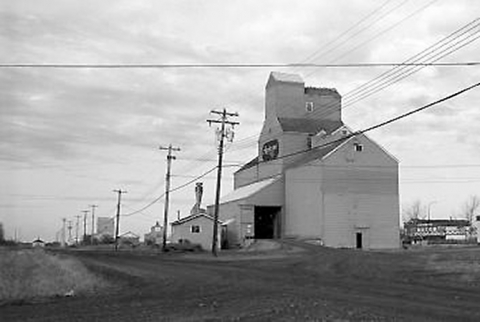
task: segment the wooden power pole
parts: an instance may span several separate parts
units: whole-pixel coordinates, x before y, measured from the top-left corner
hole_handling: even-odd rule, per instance
[[[163,236],[162,249],[165,253],[166,249],[167,233],[168,220],[169,202],[170,183],[171,171],[171,160],[175,160],[175,156],[172,155],[172,151],[180,151],[180,148],[174,147],[170,144],[168,147],[164,147],[160,146],[160,150],[168,150],[167,159],[167,165],[166,180],[165,197],[164,214],[163,223],[164,221],[163,232]]]
[[[118,249],[119,228],[120,220],[120,215],[121,197],[122,193],[126,193],[128,192],[120,189],[118,190],[114,190],[112,191],[118,193],[117,209],[116,216],[116,221],[115,240],[115,251],[119,250]]]
[[[84,213],[83,224],[84,228],[83,229],[83,244],[86,244],[87,234],[87,215],[89,212],[89,210],[83,210],[82,212]]]
[[[78,215],[74,217],[78,220],[76,220],[76,225],[75,240],[75,244],[78,244],[79,238],[79,220],[81,216],[79,215]]]
[[[62,225],[61,242],[61,247],[65,247],[66,243],[65,241],[66,239],[66,234],[65,230],[66,226],[66,218],[62,218],[63,225]]]
[[[91,234],[90,243],[93,244],[93,238],[95,231],[95,213],[95,208],[99,206],[93,204],[89,206],[92,208],[91,225]]]
[[[217,171],[216,194],[215,198],[214,219],[213,227],[212,250],[212,254],[217,257],[218,233],[219,202],[220,199],[221,183],[224,142],[225,137],[231,141],[233,140],[233,131],[229,129],[227,131],[226,126],[227,124],[233,126],[240,124],[237,122],[228,121],[228,117],[239,117],[238,113],[229,113],[225,108],[221,111],[212,110],[211,113],[220,115],[220,119],[214,120],[210,119],[206,121],[211,125],[213,123],[220,123],[220,128],[218,132],[219,136],[218,161]]]

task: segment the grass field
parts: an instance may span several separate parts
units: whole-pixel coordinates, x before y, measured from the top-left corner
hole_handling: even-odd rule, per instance
[[[0,251],[0,301],[28,300],[42,297],[61,296],[94,291],[105,286],[107,283],[100,278],[88,271],[82,263],[74,258],[51,254],[47,253],[42,250],[11,250],[5,249]]]

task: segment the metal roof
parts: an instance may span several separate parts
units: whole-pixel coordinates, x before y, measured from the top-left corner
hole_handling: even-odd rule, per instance
[[[200,213],[198,213],[182,218],[171,223],[171,225],[180,225],[200,217],[204,217],[213,221],[214,219],[213,217],[206,213],[202,212]],[[223,223],[219,220],[218,222],[221,224]]]
[[[279,82],[301,83],[303,84],[304,82],[302,78],[297,74],[293,74],[278,72],[271,72],[270,75],[270,79],[272,79]]]
[[[275,177],[256,182],[239,188],[235,190],[221,198],[220,203],[222,204],[230,202],[247,198],[258,192],[273,183],[281,177],[276,175]]]

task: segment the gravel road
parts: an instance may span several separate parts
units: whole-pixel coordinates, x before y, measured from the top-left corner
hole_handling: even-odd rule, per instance
[[[90,269],[110,282],[110,287],[94,294],[79,294],[74,297],[49,299],[28,303],[7,304],[0,307],[0,321],[225,321],[480,321],[480,286],[477,273],[466,278],[464,273],[440,270],[431,265],[432,261],[466,258],[478,261],[480,257],[480,249],[475,249],[463,257],[458,255],[463,251],[439,250],[428,252],[402,251],[389,253],[346,250],[335,250],[291,241],[284,242],[288,249],[300,248],[304,251],[287,251],[281,250],[261,253],[223,253],[215,260],[208,254],[187,255],[121,252],[116,253],[89,251],[77,251],[70,253],[79,259]]]

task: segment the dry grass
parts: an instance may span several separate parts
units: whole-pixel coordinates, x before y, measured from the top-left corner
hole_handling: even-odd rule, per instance
[[[106,282],[92,273],[77,260],[72,258],[49,254],[41,250],[0,250],[0,300],[4,301],[19,300],[27,300],[41,297],[60,296],[64,296],[67,294],[88,292],[97,290],[106,286]]]
[[[442,252],[438,252],[429,256],[426,267],[435,271],[447,274],[451,274],[458,281],[462,281],[471,284],[480,284],[480,248],[476,247],[474,248],[460,248],[457,250],[450,250],[448,249]]]

